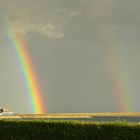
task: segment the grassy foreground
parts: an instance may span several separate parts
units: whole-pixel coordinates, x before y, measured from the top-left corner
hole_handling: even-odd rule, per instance
[[[13,121],[1,120],[0,123],[0,140],[140,140],[140,125],[138,124],[132,124],[124,122],[101,123],[96,123],[72,121],[39,121],[41,120],[33,121]]]

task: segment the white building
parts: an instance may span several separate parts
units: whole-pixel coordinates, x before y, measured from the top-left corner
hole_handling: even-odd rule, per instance
[[[14,112],[13,112],[8,109],[4,108],[0,108],[0,116],[5,115],[14,115]]]

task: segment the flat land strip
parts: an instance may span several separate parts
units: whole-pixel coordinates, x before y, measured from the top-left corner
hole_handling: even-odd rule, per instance
[[[10,119],[23,118],[36,118],[34,119],[39,118],[89,118],[100,117],[104,117],[119,116],[138,116],[136,117],[140,116],[140,113],[134,113],[118,112],[109,113],[105,112],[107,113],[55,113],[39,114],[16,114],[12,116],[8,115],[10,116],[0,116],[0,119],[7,119],[12,118]]]

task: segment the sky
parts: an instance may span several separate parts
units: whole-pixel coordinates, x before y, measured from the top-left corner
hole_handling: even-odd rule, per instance
[[[42,96],[48,113],[52,113],[87,112],[139,112],[140,84],[140,53],[140,38],[139,40],[140,32],[140,1],[138,0],[11,0],[0,0],[0,82],[0,106],[8,108],[17,113],[31,113],[29,105],[29,97],[24,91],[20,80],[17,73],[18,73],[17,67],[15,63],[15,56],[11,50],[10,45],[7,40],[8,36],[8,29],[7,24],[9,24],[16,29],[18,33],[23,37],[26,42],[29,53],[40,88],[42,92]]]

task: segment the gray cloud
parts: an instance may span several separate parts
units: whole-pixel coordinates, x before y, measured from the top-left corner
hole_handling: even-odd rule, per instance
[[[35,24],[29,21],[29,22],[24,23],[20,21],[15,22],[10,23],[9,22],[10,26],[15,27],[17,32],[22,35],[25,35],[29,32],[35,32],[42,33],[42,34],[47,36],[47,37],[56,39],[60,39],[64,37],[64,34],[60,31],[59,31],[55,25],[51,23],[45,23]]]
[[[139,51],[140,53],[140,43],[139,39],[140,33],[140,7],[139,9],[140,1],[138,0],[11,0],[1,0],[0,9],[0,37],[1,41],[0,54],[0,81],[1,85],[0,92],[1,92],[0,97],[2,100],[1,105],[11,107],[14,112],[30,112],[27,102],[28,97],[26,96],[19,78],[17,74],[17,65],[15,62],[15,54],[11,51],[10,44],[7,40],[1,39],[6,36],[7,28],[4,23],[7,23],[19,33],[29,38],[26,41],[30,57],[32,61],[42,92],[44,100],[49,112],[84,112],[107,111],[126,111],[125,108],[119,108],[120,100],[116,100],[117,88],[118,88],[112,75],[116,76],[118,78],[118,82],[122,83],[120,76],[126,75],[124,82],[130,82],[129,91],[134,106],[132,111],[139,111],[139,88],[140,78],[139,74],[140,68],[139,62],[140,58]],[[112,69],[115,65],[116,70]],[[112,61],[108,60],[111,58],[113,59]],[[5,101],[7,97],[9,101]],[[9,93],[12,98],[9,98]]]
[[[43,8],[42,10],[39,8],[37,6],[31,9],[30,8],[30,4],[33,4],[29,2],[29,6],[23,4],[25,3],[20,3],[16,1],[9,2],[7,5],[7,1],[5,2],[3,2],[3,4],[4,8],[1,9],[3,14],[3,16],[5,20],[5,22],[11,26],[20,34],[25,35],[29,32],[37,32],[41,33],[45,35],[49,38],[59,39],[64,37],[64,35],[62,31],[59,27],[59,23],[58,25],[57,22],[53,23],[53,22],[49,17],[48,11]]]
[[[139,16],[140,11],[139,4],[140,6],[140,1],[138,0],[127,0],[129,1],[123,0],[124,1],[118,0],[104,0],[106,1],[100,0],[86,0],[86,10],[87,14],[91,16],[94,20],[94,23],[100,26],[100,24],[103,24],[108,26],[112,25],[119,26],[139,26],[140,24],[140,14]]]
[[[60,39],[64,37],[64,35],[57,25],[56,25],[52,23],[47,20],[44,20],[38,17],[37,19],[31,18],[30,19],[26,18],[22,17],[24,18],[19,17],[21,18],[16,17],[18,18],[12,18],[9,20],[8,18],[8,24],[12,27],[20,34],[25,35],[29,32],[37,32],[41,33],[45,35],[49,38]]]
[[[33,5],[32,0],[29,1],[28,6],[27,3],[17,1],[17,0],[10,2],[7,0],[3,2],[2,3],[3,9],[1,6],[1,11],[3,14],[6,20],[10,26],[14,27],[19,34],[25,35],[29,32],[36,32],[41,33],[49,38],[59,39],[64,38],[65,34],[64,36],[63,27],[64,27],[67,25],[68,25],[72,18],[76,17],[80,15],[80,13],[79,9],[75,8],[69,8],[65,5],[63,6],[59,5],[63,2],[63,0],[60,1],[60,4],[58,2],[58,6],[55,6],[54,2],[48,1],[35,1],[35,5],[33,8],[32,3]]]

